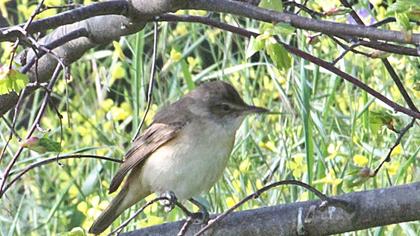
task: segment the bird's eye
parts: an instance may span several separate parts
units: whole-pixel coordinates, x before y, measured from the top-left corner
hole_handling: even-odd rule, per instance
[[[222,104],[221,107],[222,110],[225,111],[230,111],[231,109],[231,107],[230,106],[226,104]]]

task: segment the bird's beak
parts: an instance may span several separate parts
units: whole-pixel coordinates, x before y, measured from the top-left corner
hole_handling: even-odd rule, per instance
[[[244,113],[248,114],[257,113],[266,113],[271,112],[267,109],[262,107],[259,107],[255,106],[249,105],[245,107],[244,112]]]

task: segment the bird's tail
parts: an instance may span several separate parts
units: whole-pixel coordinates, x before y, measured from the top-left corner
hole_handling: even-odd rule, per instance
[[[111,202],[108,206],[94,222],[90,229],[89,228],[89,233],[93,234],[98,235],[111,225],[114,220],[125,210],[133,205],[137,202],[142,199],[148,195],[146,192],[142,193],[134,190],[130,191],[130,186],[126,183],[121,190],[115,198]]]

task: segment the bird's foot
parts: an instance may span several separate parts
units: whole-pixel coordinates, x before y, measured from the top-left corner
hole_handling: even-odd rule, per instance
[[[178,201],[176,196],[174,192],[172,191],[166,191],[159,196],[162,197],[167,198],[159,202],[164,206],[164,211],[167,212],[171,211],[175,206],[177,202]]]
[[[207,224],[209,220],[210,219],[209,214],[207,211],[203,212],[204,211],[198,211],[200,212],[190,213],[189,216],[194,224]]]
[[[201,203],[198,201],[194,199],[190,199],[189,201],[198,207],[200,210],[199,212],[191,213],[189,215],[193,221],[194,224],[207,224],[210,218],[209,212],[208,212],[206,207]]]

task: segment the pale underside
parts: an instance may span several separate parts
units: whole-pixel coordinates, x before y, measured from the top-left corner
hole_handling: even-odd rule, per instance
[[[137,178],[138,185],[143,191],[161,193],[172,191],[178,199],[183,200],[196,196],[203,192],[208,191],[222,175],[233,147],[236,129],[226,129],[223,125],[219,124],[200,121],[188,123],[176,137],[159,148],[145,160],[141,168],[134,173],[133,178]]]

